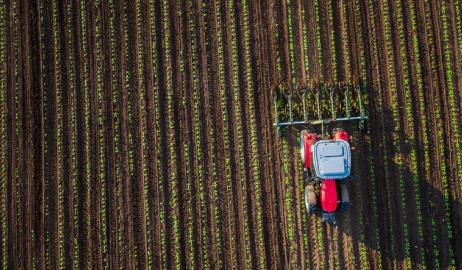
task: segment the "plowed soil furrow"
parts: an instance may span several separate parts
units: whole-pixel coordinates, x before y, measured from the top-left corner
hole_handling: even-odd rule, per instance
[[[401,168],[401,172],[403,176],[405,189],[413,192],[409,192],[406,196],[406,200],[407,210],[405,211],[409,230],[409,244],[413,247],[410,251],[412,262],[416,266],[420,264],[422,260],[420,252],[422,248],[422,244],[417,234],[419,229],[419,224],[417,224],[417,216],[420,212],[416,204],[416,200],[419,194],[414,194],[415,190],[412,181],[414,176],[413,175],[412,163],[410,149],[407,140],[411,138],[411,133],[409,121],[405,110],[406,106],[406,93],[404,88],[405,86],[403,60],[401,54],[401,45],[398,26],[397,10],[398,6],[393,1],[389,1],[390,26],[393,34],[392,38],[395,73],[395,77],[397,92],[397,97],[400,119],[399,123],[400,133],[400,150],[403,160],[404,168]],[[416,209],[416,211],[410,211],[407,209]]]
[[[0,246],[0,250],[2,258],[7,258],[8,254],[7,241],[8,236],[7,233],[7,219],[8,215],[7,204],[7,194],[5,190],[7,189],[7,174],[8,166],[7,159],[8,161],[7,146],[8,142],[7,131],[7,102],[6,98],[7,94],[6,84],[7,78],[7,64],[6,60],[7,56],[7,50],[5,42],[6,38],[6,29],[7,14],[5,14],[5,3],[1,3],[2,8],[0,12],[0,80],[0,133],[0,165],[0,185],[1,189],[0,196],[0,239],[1,237]],[[6,268],[8,263],[7,260],[2,260],[1,267]]]
[[[202,1],[198,1],[194,7],[195,25],[196,31],[198,31],[197,37],[198,49],[198,64],[200,83],[200,87],[202,94],[200,98],[200,109],[201,129],[203,133],[201,144],[202,145],[203,161],[205,182],[207,215],[207,246],[209,253],[209,268],[215,268],[219,267],[218,255],[215,249],[217,244],[216,233],[217,229],[215,207],[215,197],[214,195],[212,178],[213,172],[213,160],[211,132],[212,128],[211,124],[210,101],[210,97],[207,74],[207,59],[205,37],[205,31],[204,14],[202,6]]]
[[[70,54],[68,44],[70,38],[69,34],[66,30],[69,13],[67,15],[68,1],[60,1],[58,4],[58,19],[60,42],[61,82],[63,110],[63,177],[62,181],[64,185],[64,215],[63,219],[64,227],[64,263],[67,269],[72,269],[73,265],[75,229],[73,219],[74,204],[73,173],[72,155],[73,149],[73,125],[72,121],[73,105],[71,85],[72,82],[69,80],[70,62],[66,62]],[[30,109],[30,100],[25,102],[29,104],[25,107]],[[31,268],[31,263],[28,263],[29,267],[26,266],[27,270]],[[28,25],[25,21],[24,25]]]
[[[409,88],[419,90],[418,76],[416,68],[417,56],[411,41],[415,38],[415,36],[412,31],[410,21],[411,20],[408,1],[402,3],[403,18],[403,22],[405,26],[404,37],[404,42],[406,46],[406,60],[408,68]],[[411,107],[414,114],[414,130],[415,146],[423,145],[426,137],[424,133],[426,127],[423,119],[425,119],[420,110],[419,105],[422,101],[420,100],[419,91],[410,91],[411,95]],[[429,177],[428,173],[429,168],[424,168],[427,160],[424,147],[416,147],[416,159],[420,161],[417,168],[418,176],[420,178],[424,177],[425,178]],[[431,209],[427,202],[430,198],[428,194],[428,190],[422,185],[420,185],[422,208],[422,215],[431,217]],[[424,241],[423,244],[425,252],[425,261],[426,265],[431,267],[435,265],[433,251],[433,244],[429,241]],[[432,231],[431,219],[423,219],[423,231],[424,235],[431,235]],[[419,1],[416,5],[417,21],[418,23],[424,12],[423,7],[423,2]],[[422,25],[417,23],[423,31]]]
[[[15,78],[14,74],[15,68],[14,66],[15,62],[14,55],[15,57],[13,42],[9,42],[7,45],[7,78],[6,82],[7,116],[7,136],[8,140],[7,147],[7,159],[8,163],[7,174],[7,201],[8,213],[7,217],[8,225],[8,241],[8,254],[7,258],[8,264],[8,268],[18,268],[19,265],[17,231],[13,229],[17,227],[15,215],[17,210],[16,201],[16,153],[15,124],[15,91]],[[6,39],[12,41],[14,37],[13,14],[12,7],[13,3],[11,2],[6,5],[6,14],[9,14],[6,33]]]
[[[435,166],[431,172],[431,185],[437,190],[431,190],[429,193],[431,201],[437,198],[438,186],[438,182],[441,181],[442,177],[439,147],[440,143],[438,138],[439,130],[434,109],[436,108],[434,99],[435,95],[435,89],[432,71],[432,65],[430,57],[430,49],[428,43],[429,36],[425,26],[426,22],[425,13],[428,9],[424,7],[423,1],[419,1],[418,4],[417,23],[419,31],[416,33],[419,41],[420,60],[422,64],[422,78],[424,86],[424,102],[427,108],[431,108],[425,111],[428,124],[428,136],[430,145],[429,149],[430,163],[435,164]],[[436,241],[440,248],[438,262],[447,261],[447,248],[441,239],[441,234]],[[437,227],[441,225],[440,216],[434,213],[444,213],[444,210],[436,204],[432,210],[432,216],[436,222]]]
[[[6,34],[5,24],[6,20],[5,9],[5,3],[1,4],[2,9],[0,12],[0,53],[0,87],[1,85],[0,94],[0,133],[1,131],[0,140],[0,164],[2,164],[0,168],[0,185],[2,189],[0,193],[0,227],[1,225],[0,232],[0,253],[3,258],[7,258],[7,244],[6,240],[7,236],[6,226],[7,220],[7,195],[5,191],[7,184],[7,180],[6,173],[8,165],[7,164],[7,151],[5,151],[7,142],[6,119],[7,108],[6,97],[6,73],[7,65],[6,61],[7,53],[5,44]],[[6,267],[7,263],[3,260],[1,263],[1,267]]]
[[[303,201],[303,196],[301,192],[303,189],[303,178],[298,166],[301,162],[298,158],[298,149],[296,148],[292,150],[295,155],[293,166],[296,168],[293,177],[294,200],[295,204],[293,208],[295,215],[295,230],[294,236],[296,240],[296,244],[297,250],[296,257],[297,267],[301,269],[305,269],[305,248],[303,238],[303,232],[302,213],[305,209],[297,202]],[[297,145],[297,140],[295,136],[294,140],[294,144]]]
[[[267,53],[268,69],[269,85],[266,90],[267,101],[271,104],[274,103],[272,99],[276,93],[276,90],[282,78],[279,78],[278,66],[289,64],[285,62],[287,59],[280,63],[281,53],[285,55],[285,52],[279,50],[281,47],[284,51],[285,43],[280,47],[279,41],[283,40],[276,35],[278,18],[280,17],[278,10],[274,9],[278,6],[272,1],[262,1],[261,6],[266,12],[262,12],[262,21],[264,30],[264,43],[263,47]],[[273,130],[270,138],[274,141],[270,143],[272,151],[271,156],[275,156],[272,160],[272,165],[275,170],[273,177],[278,180],[273,181],[274,201],[277,205],[284,206],[285,194],[285,187],[283,179],[282,166],[282,159],[281,146],[278,141],[273,139],[276,135]],[[284,258],[285,265],[288,265],[287,219],[286,207],[276,207],[275,211],[276,224],[278,233],[279,245],[279,258]],[[287,66],[282,68],[287,70],[291,66]],[[268,118],[270,123],[273,121],[273,118]],[[273,108],[267,107],[270,112]],[[267,117],[274,116],[267,114]],[[306,78],[305,83],[306,86]]]
[[[203,248],[203,244],[200,236],[202,231],[201,216],[200,193],[200,188],[198,172],[198,163],[196,150],[195,146],[199,143],[195,139],[194,132],[196,124],[194,120],[193,109],[191,106],[190,110],[186,110],[186,118],[185,118],[187,130],[187,140],[190,144],[187,164],[194,167],[189,169],[188,179],[190,179],[191,190],[192,218],[193,227],[192,229],[192,243],[193,249],[192,253],[194,265],[192,266],[196,269],[203,269],[203,261],[198,258],[203,258],[202,252]],[[183,21],[185,28],[183,32],[183,43],[185,47],[185,53],[188,56],[185,61],[185,99],[192,107],[195,102],[194,81],[194,68],[192,44],[192,36],[190,26],[193,14],[191,12],[191,4],[184,0],[182,8],[184,12]]]
[[[278,53],[279,63],[281,71],[279,74],[279,78],[280,82],[287,86],[291,84],[291,70],[289,48],[289,33],[287,15],[287,1],[281,0],[275,0],[275,6],[276,8],[275,15],[277,22],[278,46]]]
[[[305,65],[304,61],[305,61],[303,41],[303,28],[302,21],[303,23],[302,12],[302,7],[301,0],[296,0],[291,2],[291,9],[293,29],[294,48],[295,66],[295,78],[298,86],[303,87],[306,85],[306,78]]]
[[[384,21],[384,8],[381,3],[375,2],[373,8],[376,19],[376,23],[378,50],[379,74],[381,74],[381,86],[383,105],[388,111],[381,112],[385,120],[384,130],[389,132],[384,134],[385,138],[385,145],[386,149],[384,153],[387,158],[386,165],[390,172],[389,177],[393,181],[387,188],[390,195],[388,199],[391,206],[389,213],[393,226],[391,229],[394,236],[393,252],[397,256],[405,257],[405,243],[403,227],[399,225],[404,223],[402,215],[399,213],[403,212],[401,195],[400,189],[400,179],[401,169],[392,161],[396,158],[396,153],[394,145],[396,144],[396,136],[393,131],[395,125],[399,125],[394,117],[395,113],[392,104],[392,88],[396,87],[390,78],[390,73],[388,65],[390,60],[388,56],[386,34],[386,27]],[[399,268],[406,268],[406,261],[398,259],[397,262]]]
[[[16,174],[17,180],[16,192],[17,208],[15,216],[17,226],[16,230],[19,232],[24,232],[23,212],[24,196],[24,170],[25,166],[24,153],[24,120],[23,116],[24,112],[23,103],[23,94],[24,90],[23,86],[24,78],[22,60],[23,59],[22,40],[21,36],[22,30],[20,22],[20,18],[15,18],[16,31],[13,43],[17,49],[16,56],[16,66],[17,80],[15,92],[16,114],[17,124],[16,122],[17,152],[16,156],[17,162]],[[19,269],[24,267],[24,253],[25,249],[24,244],[24,234],[22,233],[18,233],[18,264]],[[20,13],[21,5],[15,7],[17,13]]]
[[[222,265],[220,266],[228,269],[232,267],[233,262],[232,253],[232,235],[230,215],[230,203],[228,191],[225,178],[226,174],[225,161],[222,157],[225,153],[224,144],[223,140],[225,136],[224,131],[222,110],[220,102],[221,100],[220,81],[224,78],[220,78],[218,66],[219,65],[218,52],[218,32],[216,2],[211,0],[210,8],[207,12],[207,29],[206,34],[209,38],[210,43],[207,49],[209,56],[208,60],[211,95],[210,103],[212,119],[212,128],[214,131],[215,155],[216,169],[217,173],[216,178],[218,189],[220,196],[218,200],[219,207],[220,221],[221,254],[220,254]]]
[[[346,56],[345,50],[346,50],[345,44],[344,40],[346,39],[344,32],[344,2],[341,0],[336,1],[332,1],[332,10],[334,38],[336,68],[337,82],[345,82],[347,77],[347,69],[345,56]]]
[[[46,227],[49,239],[46,246],[49,252],[49,259],[47,267],[54,269],[58,269],[59,259],[58,224],[59,220],[58,213],[58,193],[57,164],[58,160],[57,151],[57,102],[56,97],[57,93],[55,47],[53,46],[55,37],[52,31],[43,31],[43,40],[50,45],[43,48],[44,55],[44,73],[50,75],[44,77],[45,93],[45,138],[45,153],[47,157],[45,163],[45,179],[47,180],[46,191],[47,214]],[[52,18],[53,14],[52,5],[43,8],[43,26],[52,29],[53,25]]]
[[[452,0],[446,1],[447,14],[448,34],[448,47],[446,53],[450,54],[451,65],[450,66],[453,72],[451,77],[452,83],[454,86],[454,92],[456,101],[456,105],[462,106],[462,58],[460,48],[459,46],[461,45],[459,39],[461,38],[458,33],[457,16],[457,12],[456,1]],[[457,111],[457,119],[462,119],[461,111]],[[460,121],[457,121],[459,126],[461,125]]]
[[[186,210],[190,208],[188,196],[186,188],[187,182],[185,168],[185,160],[183,156],[185,152],[183,143],[185,140],[185,130],[180,127],[185,127],[185,107],[180,105],[183,103],[184,87],[183,88],[184,77],[182,73],[182,64],[181,57],[182,53],[181,34],[183,30],[181,19],[178,15],[179,11],[177,3],[170,2],[169,9],[172,57],[171,61],[172,65],[173,99],[173,109],[174,129],[175,159],[177,179],[178,185],[176,189],[178,193],[177,198],[178,201],[175,207],[175,213],[178,217],[179,227],[179,240],[180,264],[182,269],[187,267],[187,260],[190,256],[190,250],[187,244],[188,240],[188,229],[187,214]]]
[[[120,151],[119,160],[121,168],[121,179],[122,207],[121,216],[125,217],[121,225],[123,228],[123,237],[125,244],[121,262],[123,268],[130,269],[135,269],[134,253],[133,218],[132,208],[133,209],[131,186],[130,161],[129,157],[128,126],[128,95],[125,83],[126,67],[125,49],[126,51],[125,33],[126,32],[125,23],[124,6],[122,2],[115,3],[114,10],[115,25],[114,27],[116,32],[120,33],[120,36],[116,43],[116,65],[118,72],[116,78],[116,85],[118,89],[118,97],[121,99],[116,108],[120,121],[118,132],[120,135]]]
[[[380,114],[381,110],[378,98],[380,94],[379,89],[378,78],[375,76],[376,60],[373,55],[372,30],[371,16],[366,2],[361,0],[360,4],[361,24],[361,28],[363,40],[363,45],[365,58],[366,80],[366,88],[370,91],[368,96],[370,115],[369,117],[370,121],[371,137],[375,140],[381,140],[381,134],[383,134],[383,130],[380,125]],[[390,224],[387,213],[387,203],[383,192],[387,190],[384,185],[385,181],[384,175],[381,173],[377,175],[377,187],[376,185],[377,194],[382,194],[378,198],[378,203],[377,207],[378,213],[382,220],[379,224],[380,241],[380,245],[384,252],[391,254],[391,249],[390,245],[391,241],[388,231]],[[383,158],[381,154],[383,150],[379,142],[373,144],[373,160],[376,170],[381,171],[385,171],[383,165]],[[384,256],[381,263],[384,268],[392,268],[392,262],[390,258]]]
[[[75,78],[76,96],[81,97],[80,102],[77,102],[76,112],[77,116],[77,145],[82,145],[77,150],[77,177],[80,181],[77,181],[78,203],[78,232],[77,232],[79,251],[79,267],[82,268],[88,267],[91,262],[91,256],[90,232],[86,220],[89,215],[89,201],[87,185],[87,166],[88,162],[87,157],[87,134],[86,130],[87,124],[86,120],[87,100],[87,92],[84,86],[84,63],[79,61],[74,61]],[[77,30],[73,34],[74,55],[75,59],[79,59],[83,58],[83,50],[81,28],[82,30],[81,19],[82,15],[79,1],[73,1],[72,6],[75,11],[73,14],[73,28]]]
[[[90,128],[89,137],[90,187],[90,216],[92,247],[92,268],[97,269],[102,269],[103,265],[102,251],[101,226],[101,204],[100,187],[100,168],[99,159],[100,151],[99,136],[98,113],[99,108],[97,88],[97,81],[96,74],[97,70],[96,55],[94,48],[96,48],[96,42],[94,34],[95,30],[95,6],[91,3],[87,3],[86,10],[85,22],[88,32],[86,36],[88,63],[88,76],[89,98],[90,102],[89,109],[89,124]]]
[[[269,138],[268,127],[270,127],[269,123],[265,121],[264,117],[266,109],[265,102],[267,82],[265,77],[262,71],[268,66],[263,64],[264,53],[261,46],[262,38],[262,33],[260,27],[261,23],[260,6],[259,2],[252,1],[250,4],[250,12],[249,16],[252,26],[250,29],[250,48],[254,53],[251,58],[252,62],[252,76],[255,83],[253,89],[254,104],[256,111],[255,123],[257,138]],[[271,186],[272,176],[264,168],[271,168],[267,158],[270,156],[268,145],[259,144],[258,149],[258,157],[264,165],[260,167],[259,175],[261,183],[261,187],[263,210],[263,223],[266,263],[266,268],[270,270],[271,266],[278,268],[283,266],[279,266],[277,258],[278,257],[277,232],[274,228],[274,211],[273,194]],[[259,96],[264,92],[264,96]]]
[[[458,159],[456,153],[460,152],[460,136],[458,132],[459,128],[458,118],[459,112],[456,107],[459,103],[455,83],[457,76],[451,75],[454,71],[454,64],[452,61],[454,53],[451,49],[450,45],[453,38],[451,34],[451,24],[453,24],[451,17],[451,8],[448,1],[441,3],[441,33],[440,37],[441,41],[440,54],[440,75],[444,76],[445,88],[440,89],[446,92],[442,101],[441,106],[447,106],[443,110],[445,117],[446,138],[451,138],[451,140],[445,142],[446,149],[445,154],[448,165],[449,171],[448,175],[447,192],[444,193],[446,198],[445,207],[448,213],[448,221],[450,218],[450,231],[452,232],[449,236],[452,245],[451,256],[451,260],[456,260],[460,265],[462,254],[458,239],[462,229],[460,221],[459,206],[451,204],[450,201],[459,201],[458,190],[458,179],[457,163]]]
[[[108,260],[108,265],[110,269],[115,269],[119,268],[119,263],[120,249],[118,241],[118,237],[119,223],[117,209],[118,205],[117,186],[118,182],[116,178],[116,161],[115,144],[114,140],[115,136],[114,104],[113,85],[112,81],[113,77],[113,68],[111,64],[103,67],[103,94],[104,128],[104,141],[106,145],[104,173],[106,180],[105,186],[106,188],[106,198],[107,212],[106,216],[107,220],[103,221],[108,224],[106,228],[107,232],[108,250],[107,248]],[[112,62],[111,49],[111,11],[108,3],[102,1],[99,7],[101,15],[102,42],[103,60],[106,64]]]
[[[266,29],[266,35],[268,38],[264,45],[268,52],[267,61],[268,59],[269,79],[269,90],[273,97],[274,93],[273,92],[278,82],[278,48],[276,30],[277,32],[277,23],[275,11],[275,0],[270,0],[268,1],[263,1],[262,5],[263,13],[262,11],[263,28]]]
[[[29,269],[32,267],[33,251],[31,244],[32,244],[32,232],[34,201],[32,195],[32,188],[33,164],[32,160],[33,156],[32,133],[32,110],[31,105],[32,101],[31,96],[31,75],[30,56],[31,50],[30,43],[29,16],[22,16],[20,21],[22,34],[21,45],[21,49],[23,52],[21,61],[23,81],[23,103],[19,105],[23,107],[23,117],[24,141],[23,145],[24,149],[23,188],[23,231],[25,232],[22,245],[24,250],[22,259],[24,268]],[[20,3],[20,13],[25,14],[29,14],[29,3]]]
[[[33,123],[34,127],[33,136],[34,153],[33,151],[34,173],[33,171],[35,187],[33,196],[36,204],[35,214],[33,228],[34,226],[34,237],[35,243],[33,243],[35,259],[34,261],[38,269],[45,269],[45,212],[44,199],[45,187],[44,164],[44,145],[43,141],[44,133],[44,111],[43,107],[44,97],[44,93],[42,81],[42,69],[33,69],[31,77],[33,96],[34,100],[32,105],[33,111]],[[39,10],[39,5],[36,3],[31,3],[31,31],[37,35],[31,35],[31,64],[38,67],[42,66],[40,41],[41,39],[41,34]]]
[[[171,73],[172,65],[170,57],[162,52],[171,50],[170,43],[170,32],[168,20],[169,15],[168,10],[168,3],[161,1],[156,1],[154,9],[156,12],[156,36],[160,38],[156,40],[156,54],[159,58],[158,63],[159,70],[158,77],[159,90],[158,97],[159,116],[160,150],[161,155],[160,160],[160,165],[162,169],[161,175],[162,179],[162,194],[161,196],[164,218],[163,230],[165,231],[165,268],[172,268],[175,263],[176,253],[176,241],[174,217],[176,216],[174,206],[172,204],[174,187],[174,183],[170,182],[171,174],[177,174],[171,161],[170,140],[175,138],[168,133],[171,132],[168,122],[169,116],[174,113],[171,110],[171,101],[170,97],[172,89]]]
[[[234,12],[236,18],[238,18],[236,30],[237,46],[237,51],[241,52],[238,56],[239,71],[238,75],[239,81],[239,105],[242,110],[241,115],[240,123],[242,127],[243,147],[241,148],[246,150],[243,156],[245,170],[244,174],[248,191],[246,195],[248,222],[250,253],[250,262],[251,268],[260,268],[260,261],[258,257],[260,249],[258,242],[258,226],[255,212],[253,211],[257,205],[254,186],[251,174],[251,161],[254,155],[251,150],[252,141],[251,132],[250,117],[249,115],[250,111],[246,92],[252,84],[248,80],[248,75],[251,69],[247,66],[248,60],[245,53],[246,51],[246,26],[244,17],[246,13],[245,9],[247,8],[242,1],[236,0]]]
[[[160,194],[158,181],[160,180],[157,164],[157,147],[158,147],[156,123],[155,121],[156,117],[154,84],[155,60],[153,56],[153,47],[155,44],[152,39],[150,14],[151,4],[146,2],[141,4],[140,10],[141,10],[142,32],[144,55],[144,68],[143,77],[144,75],[146,117],[147,159],[147,182],[148,189],[147,196],[147,200],[149,211],[149,219],[151,226],[147,227],[150,235],[150,248],[152,253],[151,262],[152,266],[157,269],[161,269],[162,265],[161,250],[161,240],[160,201],[159,203]]]
[[[453,140],[448,138],[453,138],[449,125],[450,121],[447,87],[447,83],[444,76],[444,70],[441,25],[441,7],[440,3],[430,3],[432,32],[432,41],[431,45],[432,55],[433,71],[437,80],[435,86],[436,96],[433,96],[435,105],[440,107],[439,113],[440,117],[438,120],[443,120],[443,130],[442,135],[440,132],[436,133],[440,138],[440,150],[442,157],[440,165],[446,167],[441,179],[439,192],[443,193],[440,200],[440,205],[439,213],[444,213],[445,220],[441,218],[438,220],[439,230],[442,230],[441,247],[441,265],[448,265],[452,259],[452,247],[450,241],[451,236],[448,231],[450,227],[448,216],[447,195],[447,182],[449,178],[454,179],[453,164]]]
[[[333,71],[332,55],[331,38],[331,23],[329,20],[329,5],[328,1],[321,1],[319,4],[319,11],[320,29],[321,37],[320,35],[321,45],[322,72],[323,81],[328,85],[332,85],[334,78]]]
[[[229,116],[227,124],[229,148],[229,153],[226,154],[231,156],[229,167],[230,172],[236,171],[236,175],[232,177],[232,192],[234,193],[233,202],[235,212],[233,217],[237,223],[234,230],[234,238],[236,249],[236,257],[237,261],[235,266],[239,269],[244,269],[246,265],[244,217],[244,211],[242,201],[243,196],[241,186],[242,181],[241,174],[237,168],[240,166],[239,153],[239,143],[237,127],[238,121],[235,117],[234,112],[237,106],[234,99],[232,91],[236,89],[235,74],[233,63],[233,55],[234,51],[232,45],[232,26],[230,7],[228,3],[223,2],[220,4],[221,22],[223,33],[223,42],[221,45],[224,49],[224,60],[225,64],[224,73],[225,88],[226,110],[226,114]]]
[[[311,80],[311,87],[314,88],[318,85],[319,81],[320,71],[318,55],[319,54],[317,44],[317,35],[316,16],[317,12],[316,7],[316,0],[310,0],[304,1],[305,5],[304,7],[305,13],[305,22],[307,30],[308,53],[309,65],[309,77]]]
[[[461,57],[459,47],[459,42],[457,38],[456,11],[455,1],[451,0],[446,3],[447,5],[448,39],[445,53],[451,61],[450,65],[445,65],[447,79],[452,88],[454,94],[455,104],[451,104],[451,113],[452,131],[456,141],[454,144],[455,147],[453,151],[456,153],[460,152],[460,135],[456,132],[460,129],[461,125],[460,119],[462,118],[460,110],[454,110],[461,104],[462,80],[462,70]],[[462,267],[462,247],[456,243],[462,243],[462,209],[460,205],[454,204],[450,204],[453,230],[453,246],[455,254],[456,263],[458,267]],[[454,201],[460,201],[462,196],[459,187],[459,181],[457,181],[461,171],[460,157],[456,154],[453,162],[454,178],[450,178],[450,198]],[[454,74],[448,78],[449,74]]]
[[[274,53],[271,46],[264,46],[267,44],[272,44],[274,39],[274,34],[266,29],[272,29],[271,25],[273,24],[272,19],[266,18],[266,13],[262,11],[259,15],[260,24],[262,25],[260,34],[262,42],[261,44],[262,50],[263,69],[265,81],[265,85],[260,92],[261,98],[263,100],[264,110],[270,112],[273,110],[273,98],[275,86],[272,83],[275,70],[272,69],[272,64],[271,57]],[[266,147],[270,159],[269,165],[270,177],[269,184],[271,199],[274,205],[283,205],[278,203],[283,199],[279,191],[281,182],[280,164],[278,160],[278,156],[280,149],[276,139],[277,134],[271,126],[273,122],[273,114],[267,113],[264,119],[269,141]],[[284,207],[272,207],[273,223],[276,231],[275,235],[276,239],[285,239],[287,230],[285,222],[286,210]],[[302,267],[304,267],[303,238],[301,235],[301,215],[299,206],[297,206],[298,220],[297,219],[299,238],[298,237],[299,255],[298,259]],[[287,256],[287,241],[276,241],[278,248],[278,258],[283,258],[283,267],[288,267],[289,264]],[[266,1],[261,1],[259,9],[264,10],[271,7],[271,2],[267,8]],[[298,191],[299,191],[298,181],[293,181]],[[301,50],[303,50],[303,41],[302,46]],[[306,85],[306,79],[304,84]],[[299,179],[297,176],[295,179]]]
[[[137,11],[136,2],[132,1],[127,5],[128,39],[128,67],[131,71],[130,76],[129,91],[131,111],[130,110],[131,122],[130,136],[133,142],[133,149],[134,155],[133,162],[132,179],[134,219],[134,231],[137,254],[137,267],[144,269],[148,266],[146,247],[147,249],[145,207],[144,186],[143,159],[142,136],[141,132],[142,128],[141,114],[140,91],[138,56],[138,52],[137,17]]]

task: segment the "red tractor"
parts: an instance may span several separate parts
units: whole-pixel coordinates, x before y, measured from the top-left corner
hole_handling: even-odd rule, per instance
[[[322,212],[322,221],[335,224],[335,212],[347,209],[350,202],[347,185],[351,169],[351,150],[349,136],[347,132],[341,129],[334,129],[331,136],[326,134],[324,126],[335,125],[342,122],[346,123],[358,121],[360,129],[364,130],[367,118],[364,102],[364,96],[366,84],[350,85],[340,83],[336,85],[319,85],[313,88],[303,88],[281,85],[276,89],[274,97],[275,121],[274,125],[280,137],[285,136],[287,128],[298,129],[297,127],[309,127],[310,130],[301,130],[300,142],[301,158],[303,163],[305,187],[305,203],[308,213]],[[321,137],[313,131],[315,126],[321,126]]]
[[[335,212],[344,210],[348,208],[350,201],[346,181],[350,179],[351,165],[351,153],[352,147],[350,147],[348,133],[341,129],[336,129],[333,133],[332,138],[319,140],[319,136],[315,133],[307,130],[301,132],[300,148],[302,161],[304,170],[305,185],[305,206],[309,214],[315,213],[319,209],[322,214],[322,221],[335,224]]]

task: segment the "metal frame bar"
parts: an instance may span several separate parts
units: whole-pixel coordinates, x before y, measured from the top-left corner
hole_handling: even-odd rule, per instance
[[[280,127],[284,126],[299,125],[309,124],[314,125],[322,124],[326,124],[334,122],[348,121],[357,120],[366,120],[369,118],[366,116],[359,116],[357,117],[352,117],[346,118],[348,117],[343,118],[327,119],[316,120],[302,121],[296,121],[286,122],[274,123],[273,126]]]

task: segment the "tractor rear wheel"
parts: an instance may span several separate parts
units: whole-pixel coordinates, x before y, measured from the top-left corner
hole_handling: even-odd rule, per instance
[[[340,195],[341,200],[339,210],[342,211],[346,210],[349,206],[350,202],[349,196],[348,189],[346,182],[341,181],[343,182],[339,183]]]
[[[304,196],[306,211],[307,209],[308,214],[313,214],[316,209],[317,200],[316,199],[316,195],[314,187],[314,184],[307,184],[305,187]]]

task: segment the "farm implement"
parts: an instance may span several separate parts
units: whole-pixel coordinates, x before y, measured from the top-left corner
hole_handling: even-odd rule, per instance
[[[332,86],[322,86],[311,89],[290,89],[280,86],[274,98],[275,115],[276,117],[274,125],[277,129],[279,136],[285,136],[286,128],[292,126],[300,128],[300,153],[303,166],[305,187],[304,192],[304,197],[306,209],[309,214],[321,213],[323,222],[335,224],[335,212],[346,210],[350,204],[347,183],[351,178],[351,154],[354,147],[350,147],[351,139],[348,132],[336,126],[343,122],[358,122],[359,129],[364,129],[367,118],[362,98],[364,85],[354,86],[340,84]],[[321,131],[318,135],[315,131],[317,126],[321,126]]]

